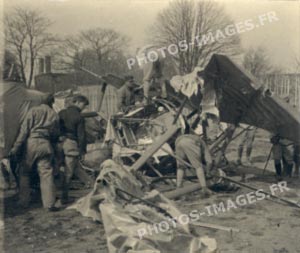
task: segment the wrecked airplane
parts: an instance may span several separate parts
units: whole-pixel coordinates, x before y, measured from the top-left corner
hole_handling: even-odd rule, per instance
[[[214,115],[221,121],[230,125],[210,143],[209,148],[215,159],[215,167],[219,166],[220,159],[230,141],[240,134],[233,136],[235,127],[239,122],[265,129],[295,142],[299,139],[299,132],[300,122],[297,112],[278,98],[274,97],[257,81],[225,56],[221,55],[213,55],[205,70],[197,69],[186,77],[174,77],[168,84],[168,95],[172,102],[161,100],[156,100],[148,106],[135,108],[125,115],[115,115],[109,121],[105,140],[114,142],[113,156],[120,164],[108,160],[103,163],[93,191],[70,208],[75,208],[84,215],[103,222],[106,231],[108,247],[111,253],[121,249],[125,252],[143,252],[149,250],[156,252],[172,252],[174,246],[178,252],[179,244],[184,246],[180,252],[215,252],[216,244],[213,239],[199,238],[187,227],[178,228],[159,236],[151,234],[139,241],[137,230],[166,219],[174,217],[181,213],[168,198],[173,198],[200,189],[198,184],[190,185],[183,189],[167,192],[163,195],[155,190],[149,192],[149,189],[140,177],[136,177],[136,171],[143,170],[147,172],[152,171],[160,178],[164,177],[158,164],[163,163],[164,157],[175,161],[177,157],[173,150],[174,138],[184,132],[185,120],[196,114],[205,113]],[[194,111],[187,117],[183,118],[182,111],[183,107],[187,107]],[[226,179],[226,175],[221,173],[217,179]],[[176,102],[181,106],[173,106]]]

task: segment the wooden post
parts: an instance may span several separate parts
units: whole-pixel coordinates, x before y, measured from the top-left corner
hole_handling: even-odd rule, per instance
[[[97,112],[100,112],[101,110],[103,101],[107,86],[107,83],[103,82],[105,83],[102,83],[100,92],[98,100]]]
[[[173,190],[168,192],[164,192],[164,196],[170,199],[173,199],[179,197],[188,193],[190,193],[198,190],[202,188],[201,187],[199,183],[195,183],[184,187]]]

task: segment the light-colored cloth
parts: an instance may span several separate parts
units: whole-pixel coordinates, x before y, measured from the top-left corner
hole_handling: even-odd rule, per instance
[[[185,95],[190,98],[192,95],[196,95],[198,92],[200,87],[200,89],[202,89],[204,85],[204,79],[198,76],[198,72],[204,70],[200,67],[196,67],[192,72],[188,74],[183,76],[177,75],[171,78],[170,83],[176,92],[180,92],[179,91]]]
[[[109,142],[113,141],[117,138],[116,137],[113,125],[112,124],[111,118],[110,116],[107,122],[107,125],[106,132],[104,140],[106,143]]]
[[[150,207],[141,203],[128,203],[120,194],[116,194],[116,188],[122,190],[151,202],[158,206],[167,212],[172,219],[182,216],[182,213],[174,206],[173,202],[157,191],[146,192],[142,190],[140,182],[129,172],[123,167],[110,160],[106,160],[101,166],[100,173],[96,180],[93,191],[86,196],[80,199],[68,209],[75,209],[83,215],[102,222],[105,230],[109,252],[112,253],[123,252],[134,253],[169,253],[174,252],[189,253],[194,252],[211,253],[216,252],[217,248],[216,242],[213,238],[201,237],[197,237],[191,234],[189,224],[180,221],[174,226],[168,221],[169,225],[167,231],[156,233],[152,230],[148,233],[152,227],[166,220],[166,216]],[[141,239],[138,234],[141,229],[146,230],[144,235]]]

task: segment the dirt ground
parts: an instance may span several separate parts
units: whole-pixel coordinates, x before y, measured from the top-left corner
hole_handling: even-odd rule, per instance
[[[30,209],[24,210],[17,209],[15,203],[15,197],[1,198],[5,205],[4,220],[4,232],[2,236],[4,243],[4,252],[12,253],[47,252],[76,252],[80,253],[107,252],[105,233],[102,225],[82,216],[74,210],[65,210],[55,213],[49,213],[43,210],[40,202],[36,202],[31,205]],[[196,228],[201,235],[208,235],[216,239],[220,252],[233,253],[237,252],[248,253],[289,253],[300,252],[300,209],[294,208],[281,203],[277,203],[266,199],[255,203],[230,209],[230,211],[211,216],[202,216],[200,221],[225,226],[237,228],[240,232],[229,232],[204,228]],[[266,175],[261,174],[270,149],[268,134],[263,131],[258,131],[254,145],[253,155],[254,167],[246,169],[250,175],[247,184],[268,190],[271,184],[276,183],[273,173],[273,164],[272,159],[268,165]],[[198,192],[175,201],[176,205],[186,214],[193,210],[204,210],[206,206],[225,201],[229,198],[233,200],[240,194],[246,194],[252,190],[241,189],[235,193],[218,193],[207,199],[201,199]],[[294,201],[300,201],[300,179],[289,179],[288,184],[290,191],[281,193],[281,196]],[[237,144],[235,140],[229,147],[227,157],[229,161],[235,161]],[[88,191],[72,191],[72,196],[76,199],[83,195]],[[239,173],[244,168],[238,168]],[[238,175],[234,179],[241,179]]]

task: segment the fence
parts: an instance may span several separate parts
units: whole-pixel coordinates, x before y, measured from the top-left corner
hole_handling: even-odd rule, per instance
[[[100,111],[103,115],[106,119],[107,118],[111,115],[117,113],[117,102],[116,89],[108,84],[102,103],[102,106]],[[79,91],[81,94],[86,96],[89,100],[89,110],[94,111],[96,111],[99,105],[99,99],[101,92],[101,86],[99,85],[92,85],[88,86],[79,86]]]
[[[282,98],[289,97],[289,103],[293,106],[295,106],[299,111],[300,109],[300,74],[278,74],[274,75],[267,75],[261,78],[262,81],[264,85],[272,91],[275,95],[280,97]]]

